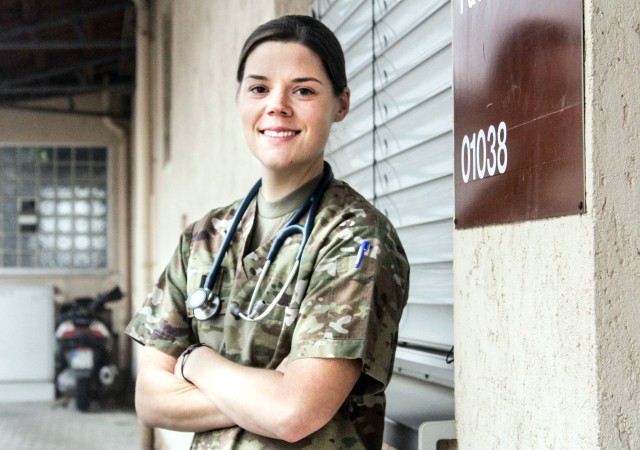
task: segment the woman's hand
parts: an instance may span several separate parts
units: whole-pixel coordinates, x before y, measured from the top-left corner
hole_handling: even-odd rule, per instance
[[[161,428],[179,431],[203,431],[232,426],[236,424],[227,417],[195,386],[187,382],[182,376],[181,371],[182,355],[177,359],[149,346],[145,346],[142,352],[142,359],[136,383],[136,409],[141,422],[146,426],[154,428]]]

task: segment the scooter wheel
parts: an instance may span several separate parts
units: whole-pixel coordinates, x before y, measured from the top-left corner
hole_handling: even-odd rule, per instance
[[[79,411],[86,411],[89,409],[91,401],[90,394],[90,379],[86,378],[82,378],[77,380],[75,401],[76,399],[76,406]]]

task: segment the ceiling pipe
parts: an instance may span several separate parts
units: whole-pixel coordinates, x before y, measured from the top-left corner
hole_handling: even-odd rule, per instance
[[[0,51],[38,51],[49,50],[100,49],[130,49],[135,47],[135,41],[131,40],[123,40],[120,39],[116,40],[45,40],[23,41],[8,41],[0,42]]]
[[[4,31],[0,32],[0,39],[33,33],[49,29],[66,25],[73,22],[92,19],[104,15],[119,12],[127,8],[131,7],[131,2],[120,2],[106,6],[96,8],[89,10],[51,19],[41,21],[26,25],[17,26]]]

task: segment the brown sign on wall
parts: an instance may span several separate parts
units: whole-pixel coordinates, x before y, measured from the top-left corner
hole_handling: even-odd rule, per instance
[[[453,0],[454,101],[455,221],[457,228],[513,222],[580,213],[584,211],[583,99],[583,9],[582,0]]]

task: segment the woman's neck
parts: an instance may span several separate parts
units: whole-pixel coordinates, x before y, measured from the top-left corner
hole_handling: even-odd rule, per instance
[[[273,202],[283,198],[296,190],[311,180],[322,175],[325,162],[321,161],[321,164],[308,167],[306,170],[298,171],[294,173],[277,172],[269,171],[263,171],[261,193],[266,201]]]

